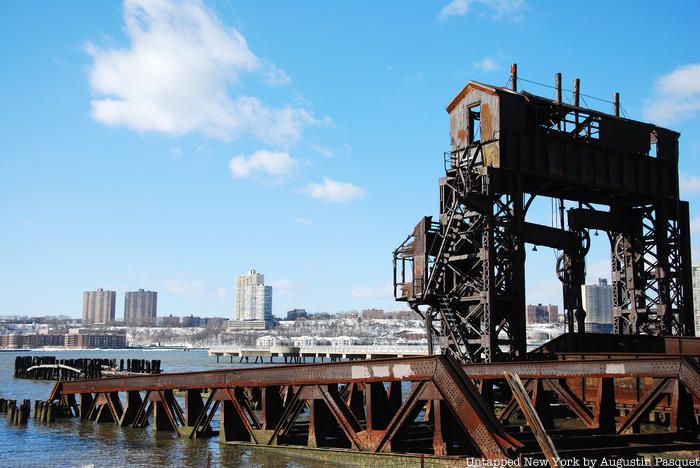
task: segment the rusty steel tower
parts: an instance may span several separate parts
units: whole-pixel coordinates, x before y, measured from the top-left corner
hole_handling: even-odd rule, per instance
[[[615,93],[612,115],[579,106],[579,81],[575,81],[571,105],[562,101],[561,74],[555,76],[555,99],[518,91],[517,67],[513,64],[509,88],[469,82],[449,105],[451,151],[445,154],[445,176],[440,179],[440,217],[424,217],[394,253],[394,291],[397,300],[405,301],[425,319],[428,330],[439,337],[441,349],[466,362],[524,360],[526,351],[525,310],[525,243],[546,246],[560,251],[555,270],[562,283],[567,333],[585,334],[586,313],[582,306],[581,287],[585,282],[585,260],[590,244],[589,229],[605,232],[610,240],[613,293],[614,334],[623,335],[693,336],[693,316],[688,203],[679,199],[678,156],[678,132],[620,117],[619,95]],[[554,227],[526,221],[528,210],[536,197],[548,197],[556,202],[560,218]]]

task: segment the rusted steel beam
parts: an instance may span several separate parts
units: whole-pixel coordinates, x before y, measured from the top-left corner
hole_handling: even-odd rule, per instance
[[[602,359],[598,360],[511,362],[492,364],[470,364],[462,366],[467,376],[474,379],[503,379],[502,372],[517,373],[522,379],[539,378],[550,378],[601,377],[618,378],[634,376],[679,377],[683,364],[680,357],[660,357],[648,359],[644,358],[630,359]],[[700,378],[697,384],[700,392]]]
[[[304,403],[299,397],[303,390],[303,386],[299,386],[293,393],[291,397],[285,406],[283,413],[277,426],[274,430],[272,435],[266,445],[272,445],[280,435],[284,435],[292,425],[302,409],[303,409]]]
[[[193,422],[191,423],[192,429],[191,433],[189,434],[189,438],[196,438],[201,434],[210,432],[211,430],[210,422],[217,407],[219,402],[215,400],[216,388],[210,392],[210,393],[205,404],[203,406],[199,411]],[[213,404],[215,409],[212,409],[210,413],[209,411]]]
[[[202,388],[260,387],[278,385],[307,385],[361,382],[382,382],[431,379],[442,356],[399,358],[318,364],[267,366],[254,369],[238,369],[123,377],[67,382],[63,382],[60,393],[67,394],[86,392],[98,393],[115,391],[184,389]]]
[[[279,385],[307,385],[360,382],[386,382],[410,380],[415,381],[431,379],[442,356],[383,359],[378,360],[262,367],[254,369],[238,369],[109,378],[57,383],[62,387],[52,394],[101,393],[119,391],[216,388],[249,387],[261,387]],[[469,378],[493,380],[503,378],[502,371],[513,372],[524,378],[620,377],[635,376],[675,377],[681,373],[682,361],[677,357],[658,357],[654,358],[566,361],[542,361],[489,364],[470,364],[461,366]],[[696,389],[695,395],[700,397],[700,377]]]
[[[179,436],[181,435],[174,412],[172,404],[173,399],[172,394],[172,390],[170,390],[168,395],[168,391],[158,391],[150,393],[150,397],[153,404],[153,411],[154,431],[174,431]]]
[[[150,398],[151,391],[146,391],[142,402],[137,411],[131,426],[135,428],[142,428],[146,426],[149,417],[153,409],[153,405]]]
[[[225,389],[228,396],[238,417],[243,424],[250,437],[251,442],[257,444],[258,442],[254,432],[254,428],[251,422],[241,406],[239,400],[229,388]]]
[[[566,404],[569,409],[590,428],[594,426],[594,416],[590,410],[581,399],[578,398],[568,386],[564,379],[560,380],[547,379],[545,381],[547,388],[553,391],[560,401]]]
[[[443,356],[432,380],[446,402],[461,425],[466,431],[483,456],[487,458],[498,459],[506,458],[509,451],[522,446],[519,442],[506,433],[503,427],[496,419],[491,408],[487,404],[477,389],[463,371],[455,360]]]
[[[664,392],[668,392],[671,382],[669,378],[664,378],[657,383],[645,396],[640,402],[625,418],[617,427],[616,432],[620,434],[624,433],[633,427],[644,416],[657,405],[659,401],[662,397]]]
[[[684,431],[696,435],[698,434],[698,425],[695,416],[692,396],[686,390],[681,382],[677,380],[671,384],[672,388],[672,406],[669,431],[672,432]]]
[[[518,403],[536,439],[550,466],[554,468],[558,466],[557,460],[559,457],[555,448],[541,420],[520,379],[516,374],[504,372],[507,381],[513,392],[514,397]]]
[[[418,383],[413,389],[389,423],[388,427],[384,432],[375,450],[376,452],[385,451],[391,451],[390,444],[394,437],[407,421],[414,412],[423,390],[427,383],[423,381]]]
[[[467,447],[476,455],[491,459],[509,458],[532,450],[535,442],[528,433],[509,433],[473,383],[472,378],[495,388],[503,386],[504,372],[517,372],[527,378],[531,396],[525,393],[540,421],[552,427],[552,395],[568,406],[590,429],[574,431],[581,440],[605,433],[615,438],[615,405],[636,392],[648,390],[651,379],[670,381],[674,386],[664,393],[661,411],[671,411],[671,430],[680,435],[690,435],[692,427],[679,411],[700,394],[700,365],[689,357],[666,357],[595,360],[562,360],[463,365],[448,356],[439,356],[287,366],[273,366],[248,369],[141,376],[61,383],[53,389],[52,396],[62,401],[81,393],[81,415],[87,410],[91,419],[144,427],[151,417],[156,430],[172,430],[192,438],[211,431],[211,420],[221,405],[221,441],[264,445],[289,445],[351,450],[361,452],[428,451],[439,457],[460,453]],[[187,397],[184,413],[173,394],[174,389],[185,389]],[[642,415],[656,407],[656,399],[647,401],[639,395],[644,407],[636,412]],[[569,431],[549,431],[556,440],[573,432]],[[209,399],[202,405],[200,390],[210,389]],[[401,388],[410,382],[412,390],[405,400]],[[126,392],[126,407],[122,408],[118,392]],[[299,417],[308,405],[310,409],[309,420]],[[581,398],[586,391],[596,393],[598,398]],[[586,389],[576,387],[582,381],[588,381]],[[511,403],[504,412],[511,413],[516,403]],[[509,394],[496,391],[500,401]],[[585,405],[592,402],[596,408],[593,412]],[[640,417],[629,419],[633,425]]]
[[[318,386],[328,409],[339,425],[354,448],[361,451],[367,444],[363,444],[357,434],[363,429],[356,419],[350,409],[345,403],[340,396],[336,385],[332,385],[327,388],[324,386]]]

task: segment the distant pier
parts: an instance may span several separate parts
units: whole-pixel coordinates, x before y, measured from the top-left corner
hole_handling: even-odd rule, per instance
[[[277,345],[269,348],[247,347],[240,346],[214,347],[208,349],[208,354],[216,357],[218,363],[221,357],[230,357],[230,362],[234,362],[234,357],[238,357],[238,362],[252,362],[257,363],[272,362],[275,357],[283,358],[285,363],[323,362],[327,360],[333,362],[343,360],[363,360],[368,359],[424,356],[428,355],[428,345],[360,345],[338,346],[319,345],[305,346],[291,346]]]

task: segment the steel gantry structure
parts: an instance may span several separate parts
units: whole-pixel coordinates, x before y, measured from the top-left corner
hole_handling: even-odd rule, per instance
[[[517,67],[513,65],[509,88],[469,82],[449,105],[451,151],[445,156],[445,176],[440,179],[440,217],[424,217],[394,253],[394,282],[396,299],[406,302],[426,320],[427,328],[439,337],[441,348],[465,362],[522,360],[526,352],[525,311],[525,244],[530,243],[559,250],[556,272],[563,285],[563,301],[568,333],[585,334],[586,312],[582,306],[581,287],[585,282],[585,260],[590,244],[589,230],[604,231],[610,239],[613,292],[614,333],[624,335],[693,336],[693,316],[688,203],[679,199],[678,154],[678,132],[620,117],[619,96],[615,94],[613,115],[580,106],[579,80],[574,83],[572,104],[562,101],[561,74],[556,74],[554,100],[517,90]],[[558,204],[559,220],[553,227],[526,221],[529,208],[536,197],[549,197]]]

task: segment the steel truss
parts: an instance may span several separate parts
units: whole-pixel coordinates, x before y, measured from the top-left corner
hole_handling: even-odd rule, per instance
[[[523,427],[522,413],[530,409],[541,423],[561,457],[598,457],[700,449],[693,399],[700,399],[700,367],[694,358],[681,356],[631,357],[587,355],[582,361],[580,356],[559,355],[559,360],[461,365],[447,356],[388,359],[320,364],[270,366],[256,368],[111,378],[56,383],[48,401],[60,403],[59,417],[79,417],[97,422],[142,429],[151,425],[155,431],[170,431],[185,439],[218,435],[222,442],[272,448],[287,447],[325,449],[368,455],[374,454],[449,457],[457,464],[466,457],[494,459],[541,457],[547,446],[537,434]],[[519,375],[527,393],[525,405],[512,397],[504,375]]]

